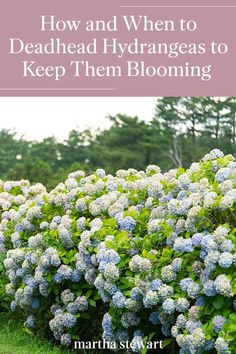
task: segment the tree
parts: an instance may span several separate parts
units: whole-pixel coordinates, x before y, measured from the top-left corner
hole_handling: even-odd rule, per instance
[[[107,166],[109,172],[114,172],[118,169],[123,168],[132,168],[141,169],[145,166],[153,161],[155,151],[156,143],[154,145],[152,139],[153,133],[149,124],[141,120],[137,117],[130,117],[126,115],[117,114],[119,115],[108,117],[112,123],[112,127],[99,133],[91,144],[88,150],[88,158],[92,166],[100,166],[104,167]]]
[[[88,160],[87,151],[91,145],[94,137],[93,136],[92,132],[88,129],[87,129],[83,131],[73,130],[69,133],[68,139],[67,139],[59,146],[61,165],[65,168],[67,168],[72,164],[76,162],[81,163],[79,164],[85,165],[87,160]]]
[[[28,155],[28,142],[23,139],[22,137],[18,138],[17,137],[17,133],[14,131],[6,130],[4,129],[0,131],[0,174],[1,178],[7,177],[5,178],[7,178],[9,170],[17,161],[23,158]]]
[[[53,137],[48,137],[40,141],[28,141],[23,137],[19,137],[15,131],[0,130],[0,179],[28,179],[32,182],[43,182],[50,189],[66,178],[69,172],[80,169],[90,172],[98,168],[103,168],[109,173],[114,173],[119,169],[133,168],[143,170],[149,164],[158,164],[163,171],[182,166],[188,166],[192,161],[197,160],[210,150],[217,147],[227,153],[236,154],[236,97],[225,98],[205,97],[165,97],[157,99],[154,117],[149,122],[138,118],[120,114],[108,117],[111,124],[109,129],[93,131],[89,129],[83,130],[72,130],[65,141],[59,142]]]
[[[236,99],[232,97],[226,99],[210,97],[165,97],[157,100],[154,120],[160,124],[163,133],[165,143],[163,146],[163,154],[167,156],[172,162],[175,167],[182,164],[185,166],[204,155],[209,149],[218,147],[226,152],[231,153],[235,152],[236,108]]]
[[[38,159],[42,161],[46,161],[48,165],[52,171],[56,171],[60,165],[60,145],[55,138],[56,137],[48,137],[39,142],[35,141],[30,143],[30,149],[29,149],[32,159]]]

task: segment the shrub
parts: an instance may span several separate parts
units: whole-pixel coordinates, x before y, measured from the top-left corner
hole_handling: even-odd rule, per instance
[[[5,290],[11,298],[11,310],[19,309],[25,318],[25,327],[47,331],[49,327],[54,336],[62,345],[69,346],[74,339],[97,340],[102,336],[107,341],[131,341],[132,351],[140,351],[140,341],[166,339],[163,345],[175,347],[174,352],[186,353],[203,353],[215,350],[219,353],[233,353],[235,346],[236,322],[235,307],[236,277],[234,273],[236,261],[235,253],[236,163],[231,155],[226,156],[215,148],[198,163],[193,163],[187,171],[181,168],[163,174],[157,166],[148,166],[146,172],[132,169],[118,171],[116,176],[106,175],[102,169],[86,177],[81,170],[70,174],[67,180],[49,193],[43,190],[33,198],[27,198],[23,204],[3,214],[1,224],[3,235],[2,246],[8,250],[4,262],[8,283]]]

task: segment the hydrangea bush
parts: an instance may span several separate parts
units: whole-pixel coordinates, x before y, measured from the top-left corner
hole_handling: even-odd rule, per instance
[[[0,205],[3,211],[0,227],[0,246],[7,278],[6,293],[11,299],[11,310],[20,312],[27,328],[31,330],[50,330],[57,341],[66,346],[79,339],[96,340],[101,336],[108,341],[130,341],[133,352],[146,352],[140,346],[140,341],[163,340],[168,352],[186,354],[191,353],[234,353],[236,345],[236,277],[235,273],[236,257],[235,253],[236,237],[236,163],[232,155],[224,156],[222,152],[216,149],[207,154],[199,163],[193,163],[187,171],[181,168],[163,174],[157,166],[148,166],[145,172],[132,169],[118,171],[115,176],[108,175],[101,169],[86,177],[82,170],[70,174],[67,180],[49,193],[40,185],[30,187],[27,182],[1,183]]]

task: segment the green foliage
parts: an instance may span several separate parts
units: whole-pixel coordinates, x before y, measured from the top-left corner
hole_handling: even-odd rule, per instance
[[[65,141],[59,142],[53,137],[47,137],[42,142],[32,141],[27,141],[22,137],[18,138],[15,131],[0,130],[0,158],[1,162],[0,171],[1,178],[7,180],[17,180],[21,178],[28,179],[32,182],[42,182],[50,189],[58,184],[61,180],[65,179],[69,172],[80,169],[90,172],[101,166],[109,173],[113,173],[117,170],[130,168],[143,169],[150,164],[157,164],[163,171],[180,166],[186,167],[193,161],[198,159],[213,148],[220,148],[226,153],[234,154],[236,150],[235,146],[236,132],[236,100],[233,96],[225,99],[218,99],[210,97],[164,97],[157,100],[154,115],[150,122],[141,120],[137,117],[131,117],[119,114],[108,118],[111,124],[110,129],[94,131],[88,129],[84,131],[72,130]]]

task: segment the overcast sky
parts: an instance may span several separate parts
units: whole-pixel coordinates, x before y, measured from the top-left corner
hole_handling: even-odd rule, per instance
[[[85,98],[73,98],[69,97],[55,98],[48,97],[44,98],[10,98],[6,98],[0,97],[0,128],[15,129],[20,135],[24,135],[28,139],[35,139],[40,140],[47,136],[56,136],[60,141],[67,137],[69,131],[75,128],[105,128],[109,126],[109,121],[105,118],[109,114],[113,115],[118,113],[122,113],[133,116],[137,115],[141,118],[147,120],[151,119],[153,115],[155,106],[156,98],[128,98],[130,97],[120,98],[108,97],[98,98],[87,97]]]

